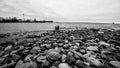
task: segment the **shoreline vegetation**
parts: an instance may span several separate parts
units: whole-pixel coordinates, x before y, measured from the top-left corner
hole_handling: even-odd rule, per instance
[[[16,17],[5,17],[7,18],[0,17],[0,23],[53,23],[53,21],[41,20],[37,20],[36,18],[32,19],[20,19]]]

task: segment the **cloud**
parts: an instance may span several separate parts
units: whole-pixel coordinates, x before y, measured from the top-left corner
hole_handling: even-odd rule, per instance
[[[25,17],[31,18],[35,18],[48,20],[63,21],[107,21],[114,22],[112,21],[119,22],[120,22],[120,8],[119,10],[120,6],[120,0],[0,0],[0,16],[14,16],[19,17],[21,18],[23,13],[27,16]]]

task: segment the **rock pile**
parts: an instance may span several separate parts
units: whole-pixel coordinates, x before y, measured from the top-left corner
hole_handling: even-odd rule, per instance
[[[72,30],[67,31],[63,30],[51,31],[44,33],[41,34],[36,36],[35,33],[31,35],[26,35],[24,36],[25,40],[21,42],[10,41],[5,43],[1,43],[0,46],[0,68],[120,68],[120,31],[118,30],[114,30],[100,29],[96,29],[92,28],[90,29]],[[103,30],[103,32],[99,32],[102,30]]]

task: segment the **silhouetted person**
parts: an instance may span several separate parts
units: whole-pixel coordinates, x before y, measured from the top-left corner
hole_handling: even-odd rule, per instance
[[[59,26],[55,26],[55,30],[59,30]]]

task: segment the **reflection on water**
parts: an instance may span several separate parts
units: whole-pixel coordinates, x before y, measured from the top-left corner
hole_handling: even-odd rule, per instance
[[[120,28],[120,23],[119,25],[117,24],[99,24],[101,23],[97,24],[93,23],[92,24],[84,23],[73,23],[75,24],[71,23],[0,23],[0,33],[14,32],[25,31],[32,31],[47,30],[53,30],[55,26],[59,26],[58,25],[63,28],[69,28],[67,27],[71,28],[76,27],[83,28],[84,27],[91,28],[95,27],[93,28],[118,28],[116,29]]]

